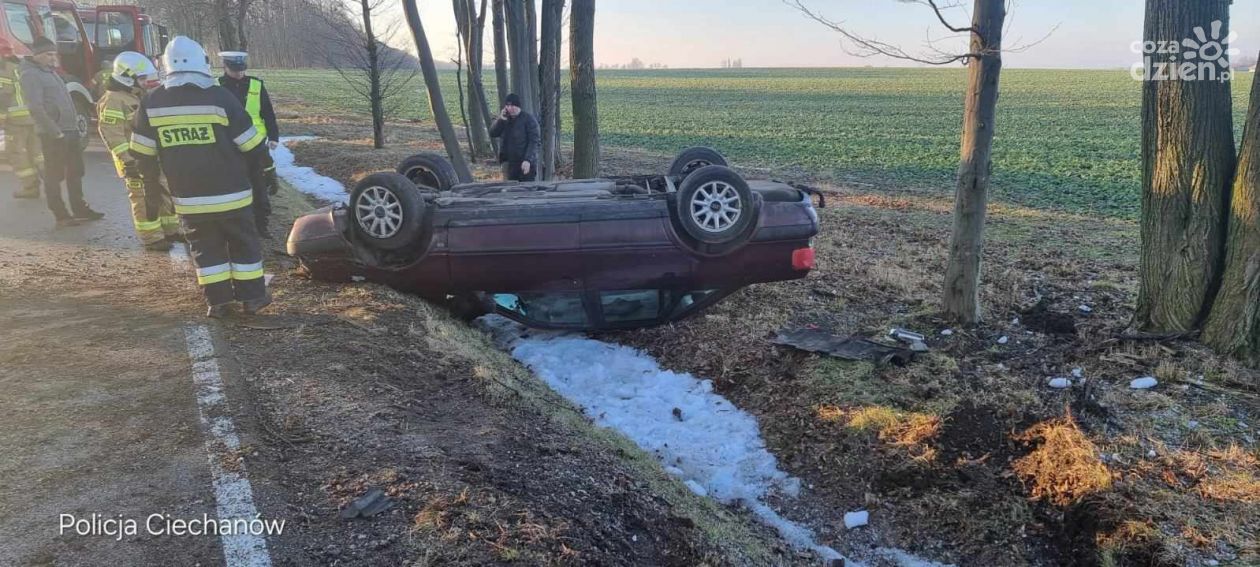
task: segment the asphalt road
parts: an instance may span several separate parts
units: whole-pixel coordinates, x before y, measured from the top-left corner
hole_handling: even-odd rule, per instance
[[[211,471],[184,329],[198,318],[196,292],[189,275],[164,254],[143,253],[133,233],[125,190],[102,148],[95,144],[86,155],[85,193],[90,206],[106,214],[105,220],[58,230],[42,200],[15,200],[10,196],[17,183],[7,165],[0,165],[0,392],[0,565],[98,565],[223,564],[224,557],[219,537],[152,535],[147,522],[152,514],[188,519],[215,518],[216,500]],[[127,535],[126,520],[136,521],[137,534]],[[73,519],[80,523],[68,529],[62,527]]]

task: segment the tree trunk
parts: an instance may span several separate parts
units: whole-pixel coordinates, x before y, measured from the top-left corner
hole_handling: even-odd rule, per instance
[[[525,6],[528,42],[528,53],[530,65],[531,93],[533,100],[533,109],[541,109],[541,86],[539,60],[538,33],[538,18],[536,10],[536,2],[532,0],[525,0]]]
[[[472,182],[472,177],[468,164],[460,148],[458,139],[449,116],[446,110],[432,53],[419,16],[416,0],[402,0],[407,23],[412,33],[420,61],[421,70],[428,93],[432,113],[447,152],[456,170],[460,182]]]
[[[599,160],[600,148],[593,43],[595,0],[573,0],[570,16],[570,89],[573,111],[574,146],[573,151],[573,177],[579,179],[597,177],[599,170]]]
[[[379,45],[373,32],[369,0],[360,0],[367,54],[368,62],[369,96],[373,130],[373,144],[375,149],[380,149],[384,147],[384,114],[381,87],[381,63],[378,49]]]
[[[532,90],[533,78],[536,74],[536,66],[530,62],[530,45],[532,41],[529,35],[524,0],[505,0],[505,16],[512,77],[511,90],[522,99],[522,109],[537,117],[537,108],[534,104],[536,99]]]
[[[557,123],[556,116],[559,111],[560,54],[561,42],[561,21],[563,17],[564,0],[543,0],[542,14],[540,66],[541,82],[541,108],[540,119],[542,142],[542,160],[540,171],[543,180],[553,179],[555,174],[557,135]]]
[[[1232,213],[1229,218],[1225,265],[1222,281],[1203,332],[1203,341],[1220,352],[1233,355],[1255,364],[1260,362],[1260,74],[1253,78],[1250,100],[1231,200]]]
[[[457,27],[458,45],[463,63],[463,67],[467,72],[467,90],[465,91],[457,70],[457,86],[460,90],[460,104],[466,132],[468,138],[471,158],[475,161],[481,156],[491,154],[491,145],[486,121],[484,104],[478,104],[478,83],[480,82],[479,59],[476,49],[479,42],[476,36],[477,15],[474,0],[452,0]]]
[[[493,39],[496,83],[498,98],[494,107],[498,108],[503,102],[510,90],[510,84],[508,72],[508,58],[505,34],[504,11],[504,0],[493,0],[492,8],[493,12],[492,22],[493,28]]]
[[[969,81],[966,97],[961,140],[961,158],[958,173],[950,253],[945,275],[943,305],[945,315],[963,323],[974,323],[980,320],[979,290],[987,194],[992,166],[991,154],[995,125],[995,114],[999,91],[1002,34],[1005,17],[1005,0],[974,0],[970,53],[981,54],[969,60]]]
[[[1140,285],[1134,325],[1141,330],[1155,332],[1182,332],[1197,328],[1205,317],[1220,276],[1224,257],[1224,226],[1235,162],[1230,83],[1213,80],[1147,80],[1143,86],[1142,129],[1142,200]],[[1147,0],[1144,40],[1159,45],[1194,37],[1194,27],[1210,30],[1214,21],[1225,22],[1221,37],[1228,35],[1229,0]],[[1155,63],[1168,61],[1169,54],[1153,54],[1147,57]],[[1188,63],[1178,58],[1177,66]]]

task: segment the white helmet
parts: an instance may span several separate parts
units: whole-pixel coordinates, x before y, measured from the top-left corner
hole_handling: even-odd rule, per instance
[[[114,59],[112,67],[112,78],[123,85],[131,87],[137,86],[139,80],[143,77],[153,77],[158,75],[158,71],[146,55],[131,51],[125,51],[118,54]]]
[[[176,36],[168,44],[163,55],[163,65],[168,75],[179,73],[196,73],[211,77],[210,61],[203,47],[195,41],[185,36]]]

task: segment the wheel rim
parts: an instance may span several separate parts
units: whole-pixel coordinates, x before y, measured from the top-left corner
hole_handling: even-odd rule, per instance
[[[393,192],[383,187],[377,186],[372,186],[363,191],[355,202],[356,220],[365,233],[374,238],[383,239],[394,236],[402,228],[403,220],[401,203]]]
[[[89,120],[87,116],[81,113],[76,115],[76,126],[79,132],[81,139],[85,139],[88,134],[89,126]]]
[[[690,209],[692,218],[699,227],[706,232],[715,233],[723,232],[736,224],[742,215],[742,205],[739,194],[733,185],[722,181],[712,181],[701,186],[693,195],[690,202]]]
[[[688,162],[684,167],[682,173],[685,175],[706,166],[712,165],[712,163],[706,160],[696,159]]]
[[[424,186],[436,189],[440,189],[440,183],[437,177],[430,169],[420,166],[416,166],[407,170],[405,176],[415,184]]]

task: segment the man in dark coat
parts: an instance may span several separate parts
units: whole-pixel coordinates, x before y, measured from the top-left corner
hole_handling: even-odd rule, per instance
[[[539,124],[532,115],[522,110],[519,95],[509,94],[505,99],[501,113],[490,128],[490,136],[500,138],[498,159],[502,166],[504,179],[516,181],[532,181],[536,179],[537,156],[541,138]]]

